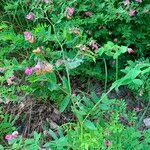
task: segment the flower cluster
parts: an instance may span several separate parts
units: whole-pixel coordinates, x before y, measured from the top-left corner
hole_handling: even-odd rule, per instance
[[[34,18],[34,15],[31,11],[26,17],[26,19],[31,20],[35,19]]]
[[[7,78],[7,80],[6,80],[8,85],[12,85],[13,83],[14,78],[15,80],[15,76],[10,76],[12,77]]]
[[[35,66],[31,68],[29,67],[28,66],[25,70],[25,74],[27,75],[31,75],[33,72],[34,70],[37,75],[38,75],[46,73],[51,73],[53,70],[53,65],[52,65],[49,63],[45,61],[40,62],[40,60]]]
[[[34,43],[35,42],[35,38],[32,36],[31,32],[26,32],[28,31],[24,32],[24,36],[25,40],[29,42],[30,43]]]
[[[9,141],[13,139],[18,137],[19,134],[18,131],[15,131],[11,134],[9,134],[5,136],[5,140]]]
[[[129,54],[134,53],[133,49],[132,48],[128,48],[128,50],[127,50]]]
[[[98,50],[98,46],[96,42],[93,40],[89,43],[89,45],[92,49],[93,50]]]
[[[72,7],[67,7],[66,10],[66,17],[69,19],[71,19],[75,11],[76,10]]]

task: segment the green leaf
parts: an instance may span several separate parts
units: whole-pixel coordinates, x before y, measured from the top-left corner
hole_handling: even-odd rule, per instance
[[[91,92],[91,94],[90,95],[93,101],[93,102],[97,103],[99,100],[99,99],[95,93],[96,92]]]
[[[82,59],[74,59],[76,60],[66,61],[65,62],[65,63],[68,68],[69,69],[73,69],[78,67],[83,61]]]
[[[1,144],[0,146],[0,150],[4,150],[4,148]]]
[[[102,110],[109,110],[109,107],[105,104],[100,104],[99,108]]]
[[[63,112],[66,108],[68,105],[70,101],[70,95],[67,95],[61,103],[60,106],[60,111]]]
[[[142,85],[143,83],[143,81],[139,79],[134,79],[133,82],[134,83],[138,85]]]
[[[55,133],[56,132],[53,132],[50,128],[48,132],[49,133],[51,137],[55,140],[58,140],[58,138]]]
[[[88,128],[88,129],[95,130],[97,129],[94,124],[94,123],[89,120],[87,120],[84,122],[84,126]]]
[[[38,133],[34,131],[34,139],[35,141],[39,141],[41,136],[41,133],[38,134]]]
[[[121,46],[120,49],[122,53],[125,53],[127,51],[127,47],[125,46]]]
[[[149,73],[150,75],[150,67],[148,68],[144,70],[143,70],[141,74],[144,75],[142,74]]]
[[[64,76],[62,80],[63,84],[63,87],[65,91],[69,94],[70,92],[70,90],[67,78],[65,77]]]
[[[99,48],[97,52],[99,57],[100,56],[104,53],[104,48],[102,47],[103,48]]]
[[[55,73],[48,73],[47,75],[46,73],[47,81],[49,81],[54,84],[58,83],[57,82],[57,79]]]

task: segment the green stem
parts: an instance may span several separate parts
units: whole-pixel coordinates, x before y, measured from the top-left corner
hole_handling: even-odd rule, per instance
[[[118,56],[116,59],[116,82],[118,79]]]
[[[106,94],[107,86],[108,74],[106,61],[105,58],[103,58],[105,70],[105,87],[104,88]]]
[[[102,97],[94,106],[88,113],[85,117],[83,121],[81,123],[82,125],[89,116],[97,107],[104,98],[117,86],[111,86],[108,92],[103,95]]]

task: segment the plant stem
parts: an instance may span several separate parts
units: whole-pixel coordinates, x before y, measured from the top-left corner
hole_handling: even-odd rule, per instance
[[[118,56],[116,59],[116,82],[118,79]]]
[[[104,88],[106,94],[107,87],[107,83],[108,75],[107,66],[105,58],[103,58],[105,70],[105,87]]]
[[[107,97],[108,93],[109,93],[117,86],[111,86],[108,92],[103,95],[102,97],[94,106],[88,113],[85,117],[83,121],[81,123],[82,125],[85,121],[89,116],[96,108],[105,97],[106,95]]]

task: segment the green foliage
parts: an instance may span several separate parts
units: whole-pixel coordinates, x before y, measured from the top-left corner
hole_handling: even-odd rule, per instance
[[[11,119],[13,119],[12,116],[7,115],[9,114],[3,114],[2,110],[1,109],[0,107],[0,144],[4,143],[4,139],[5,135],[11,133],[15,128],[13,124],[13,120]]]
[[[106,96],[114,89],[118,90],[119,86],[126,85],[134,93],[135,97],[148,101],[150,97],[150,63],[148,57],[150,45],[149,43],[150,37],[149,32],[150,18],[148,17],[150,5],[147,0],[141,2],[133,0],[129,1],[107,0],[82,1],[70,0],[65,1],[59,0],[39,0],[35,1],[25,0],[2,0],[0,3],[0,61],[0,99],[2,107],[7,103],[20,102],[20,95],[27,96],[32,96],[39,100],[51,101],[59,108],[60,112],[71,111],[75,117],[74,121],[64,124],[59,128],[56,133],[49,128],[49,134],[53,140],[49,140],[40,133],[34,132],[32,137],[25,138],[20,135],[6,143],[1,143],[5,146],[0,145],[0,149],[9,149],[16,150],[18,149],[37,150],[43,147],[59,150],[71,149],[76,150],[80,149],[85,150],[95,150],[99,149],[103,150],[107,149],[114,150],[144,150],[149,149],[150,141],[149,130],[138,131],[136,127],[137,117],[134,111],[126,110],[126,102],[122,100],[111,100]],[[13,132],[14,128],[10,115],[0,112],[0,140],[5,141],[4,136]],[[98,81],[102,83],[102,93],[99,98],[96,92],[85,91],[81,93],[77,90],[82,87],[82,79],[92,81]],[[79,84],[78,88],[75,84]],[[76,78],[79,83],[76,83]],[[142,114],[145,114],[148,109]]]

